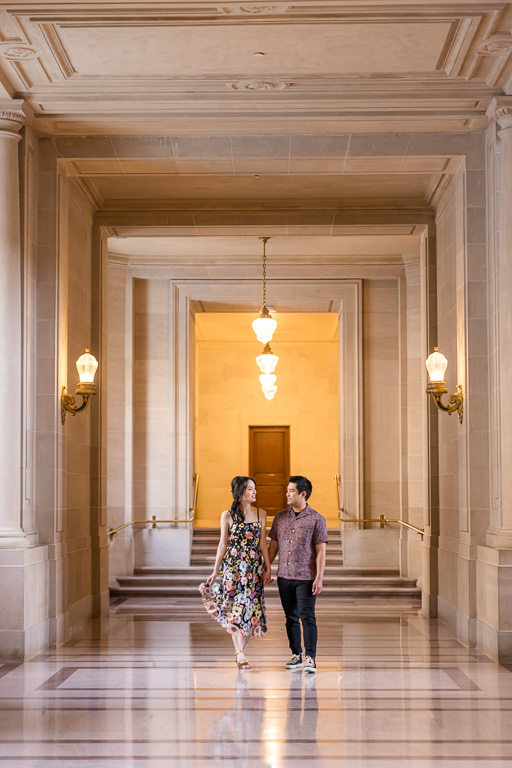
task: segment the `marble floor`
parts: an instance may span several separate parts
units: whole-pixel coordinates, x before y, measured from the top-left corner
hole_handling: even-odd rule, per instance
[[[443,625],[419,616],[416,606],[399,603],[319,600],[318,614],[320,635],[317,676],[283,670],[288,654],[280,606],[271,600],[268,609],[270,631],[264,639],[250,641],[249,654],[254,669],[240,673],[235,667],[231,640],[204,612],[198,600],[130,599],[113,603],[109,618],[85,627],[66,646],[47,652],[24,664],[0,663],[0,764],[28,768],[125,766],[129,768],[220,767],[277,768],[299,766],[371,766],[381,768],[443,765],[488,768],[512,764],[512,671],[460,645]]]

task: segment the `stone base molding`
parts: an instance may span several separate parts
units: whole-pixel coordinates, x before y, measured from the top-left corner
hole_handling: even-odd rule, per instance
[[[477,648],[492,658],[502,662],[512,662],[512,550],[498,549],[479,545],[478,549],[477,572],[477,607],[476,640]]]
[[[46,649],[49,644],[49,587],[48,546],[37,546],[26,549],[0,549],[0,580],[2,587],[0,609],[2,617],[2,624],[0,630],[0,657],[19,660],[26,660]]]

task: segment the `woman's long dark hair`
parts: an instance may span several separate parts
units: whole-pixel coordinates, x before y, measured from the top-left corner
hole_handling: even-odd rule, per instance
[[[243,523],[245,519],[245,515],[241,508],[241,500],[249,482],[250,481],[255,482],[253,478],[242,476],[235,476],[231,482],[231,489],[233,498],[233,502],[230,509],[230,512],[233,522],[238,523]]]

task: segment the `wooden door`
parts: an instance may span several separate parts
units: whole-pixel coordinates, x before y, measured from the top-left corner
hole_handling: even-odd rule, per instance
[[[249,475],[255,479],[257,490],[257,506],[265,510],[270,518],[286,507],[286,488],[288,483],[290,459],[289,454],[289,426],[249,426]]]

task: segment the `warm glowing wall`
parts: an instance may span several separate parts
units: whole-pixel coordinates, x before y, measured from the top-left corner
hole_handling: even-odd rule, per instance
[[[281,358],[276,370],[278,391],[273,401],[267,401],[261,391],[255,358],[262,350],[251,329],[252,314],[197,313],[196,318],[196,470],[200,475],[200,484],[197,526],[218,526],[220,513],[231,503],[230,482],[234,474],[246,475],[249,469],[248,434],[250,425],[290,425],[290,469],[293,474],[305,474],[313,483],[312,506],[324,515],[330,525],[338,525],[333,477],[338,471],[338,350],[336,314],[282,314],[277,317],[279,324],[272,343],[272,351]]]

